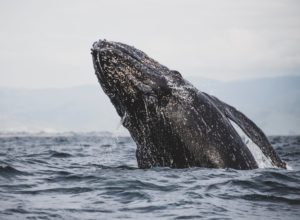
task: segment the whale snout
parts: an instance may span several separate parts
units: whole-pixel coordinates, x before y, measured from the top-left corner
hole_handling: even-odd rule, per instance
[[[92,50],[92,55],[94,51],[95,52],[99,51],[98,52],[102,50],[110,49],[114,49],[114,47],[115,47],[117,43],[109,41],[108,41],[104,39],[105,40],[99,40],[93,43],[91,50]]]

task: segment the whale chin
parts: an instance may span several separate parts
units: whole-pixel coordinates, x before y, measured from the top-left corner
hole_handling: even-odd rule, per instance
[[[178,71],[171,70],[156,61],[143,52],[131,46],[122,43],[99,40],[93,44],[92,55],[95,72],[101,87],[108,96],[122,120],[123,125],[128,129],[137,146],[136,155],[139,168],[149,168],[157,166],[165,166],[175,168],[200,167],[246,169],[251,169],[269,167],[275,167],[286,168],[286,164],[281,160],[260,128],[242,113],[215,97],[200,91],[182,77]]]

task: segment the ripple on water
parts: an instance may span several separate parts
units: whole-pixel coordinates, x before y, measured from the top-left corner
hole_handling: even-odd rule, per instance
[[[136,144],[129,138],[118,138],[107,135],[83,134],[72,133],[67,135],[60,134],[52,136],[43,134],[27,136],[23,134],[18,137],[0,136],[0,192],[0,219],[118,219],[235,219],[266,219],[299,219],[300,195],[300,142],[300,138],[290,137],[271,137],[272,142],[280,156],[289,161],[295,170],[269,169],[260,169],[248,171],[241,171],[230,169],[208,169],[204,168],[174,169],[166,168],[138,169],[135,156]]]
[[[29,175],[29,173],[22,171],[19,170],[9,165],[0,165],[0,176],[5,177],[20,175]]]
[[[65,158],[72,157],[72,155],[68,153],[63,152],[59,152],[53,151],[52,150],[51,155],[50,157],[59,158]]]

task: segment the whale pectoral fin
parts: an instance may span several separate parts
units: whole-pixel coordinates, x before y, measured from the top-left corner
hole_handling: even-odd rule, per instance
[[[286,164],[282,161],[281,160],[269,142],[266,136],[263,132],[258,126],[242,113],[232,106],[229,105],[223,102],[217,98],[204,93],[209,100],[228,118],[237,124],[243,131],[261,150],[266,156],[270,158],[275,166],[279,167],[286,168]]]

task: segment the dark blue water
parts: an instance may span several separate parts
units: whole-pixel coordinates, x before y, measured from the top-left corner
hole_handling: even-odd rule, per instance
[[[270,169],[260,169],[249,171],[239,171],[231,169],[211,169],[199,168],[183,169],[155,168],[146,170],[138,169],[135,157],[135,143],[128,137],[118,137],[108,134],[98,134],[94,133],[84,134],[69,133],[56,135],[44,134],[31,135],[27,134],[0,134],[0,219],[132,219],[279,219],[300,219],[300,136],[282,137],[270,137],[270,141],[282,158],[291,166],[294,170]]]

